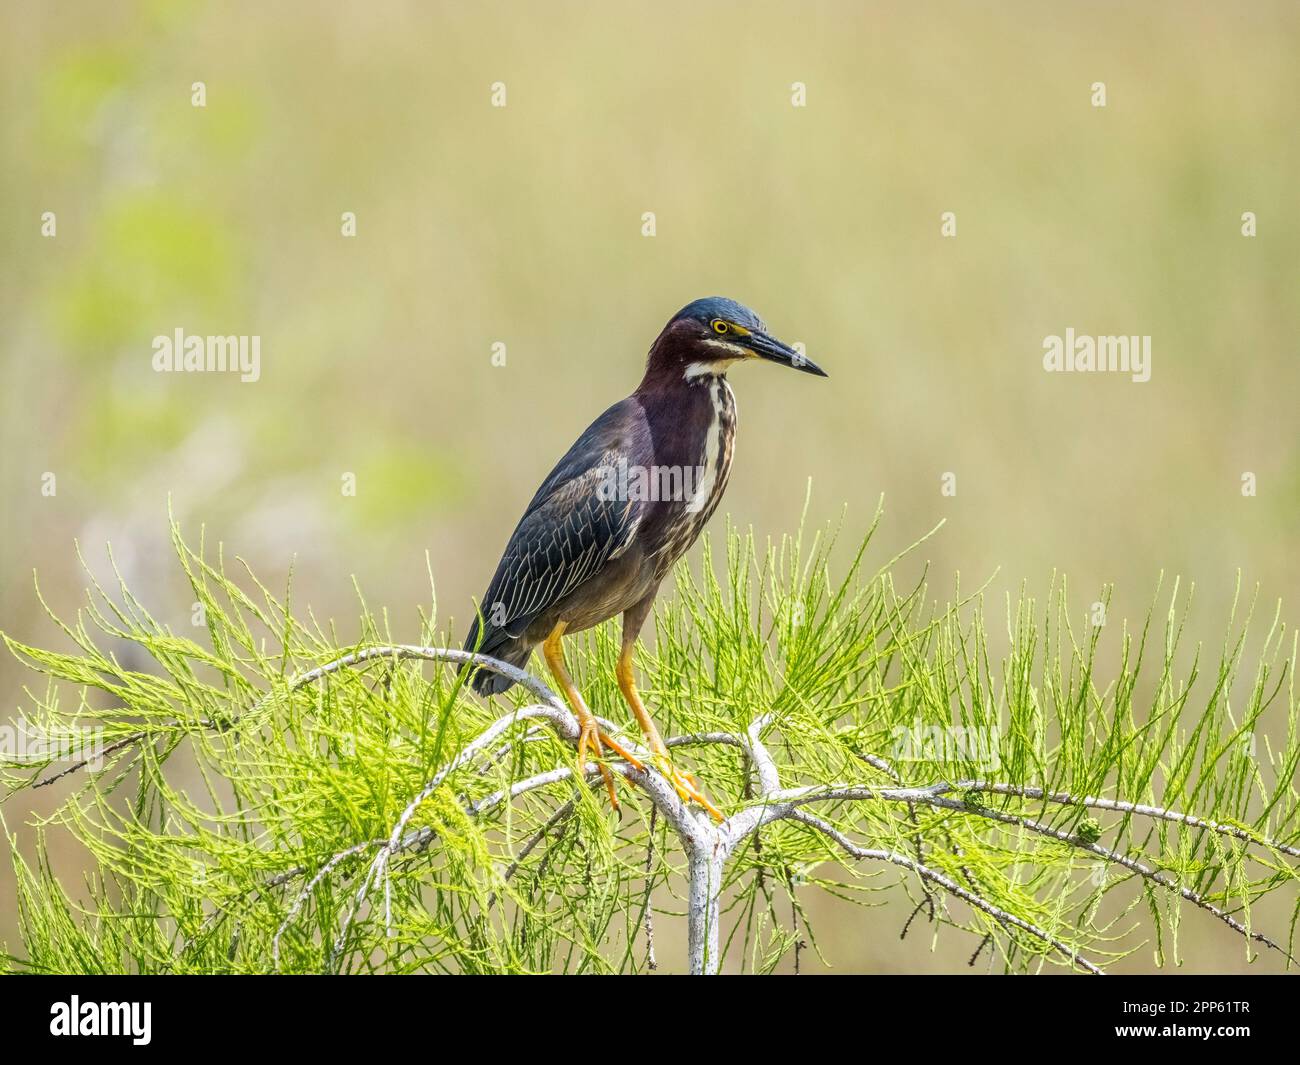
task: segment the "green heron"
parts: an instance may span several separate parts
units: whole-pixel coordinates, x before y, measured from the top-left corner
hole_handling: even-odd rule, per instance
[[[606,747],[640,770],[644,764],[601,730],[564,667],[562,636],[587,629],[622,612],[622,642],[616,671],[619,688],[643,732],[654,761],[684,800],[698,803],[722,820],[691,775],[678,772],[634,685],[633,650],[662,580],[694,541],[718,505],[727,483],[733,455],[736,407],[725,373],[736,361],[764,359],[820,376],[828,375],[795,350],[772,337],[754,312],[730,299],[714,297],[691,302],[670,320],[649,350],[645,374],[636,391],[601,414],[564,455],[539,488],[511,536],[467,636],[466,648],[522,667],[538,644],[579,723],[578,766],[583,773],[588,750],[597,757],[612,804],[617,805],[611,774],[602,757]],[[479,694],[497,694],[511,687],[510,679],[479,669],[471,680]]]

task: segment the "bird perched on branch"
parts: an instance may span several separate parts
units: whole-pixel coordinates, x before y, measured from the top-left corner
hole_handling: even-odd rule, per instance
[[[765,360],[823,377],[828,375],[797,351],[771,336],[757,314],[733,300],[714,296],[691,302],[671,319],[650,348],[644,377],[636,391],[601,414],[569,449],[541,485],[510,538],[466,639],[466,648],[522,667],[538,644],[579,723],[578,762],[582,773],[588,751],[599,758],[610,800],[617,806],[612,777],[602,758],[605,748],[641,769],[644,764],[600,729],[565,669],[561,638],[623,614],[622,645],[616,671],[619,687],[645,737],[655,763],[685,800],[697,803],[722,820],[693,777],[677,770],[635,687],[633,648],[662,580],[692,544],[716,508],[727,484],[733,455],[737,407],[725,373],[735,362]],[[512,686],[509,679],[480,669],[471,680],[480,694],[497,694]]]

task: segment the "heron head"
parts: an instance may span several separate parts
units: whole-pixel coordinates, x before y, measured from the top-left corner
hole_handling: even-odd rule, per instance
[[[668,322],[650,353],[651,369],[679,375],[687,379],[724,373],[731,365],[745,360],[762,359],[818,376],[828,376],[824,371],[800,352],[772,336],[755,312],[734,300],[723,297],[708,297],[696,300],[684,307]]]

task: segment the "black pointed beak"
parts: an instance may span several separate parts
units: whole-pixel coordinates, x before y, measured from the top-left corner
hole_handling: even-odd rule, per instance
[[[747,339],[750,347],[759,357],[790,367],[803,372],[822,377],[828,377],[827,373],[805,356],[782,342],[766,334],[753,332]]]

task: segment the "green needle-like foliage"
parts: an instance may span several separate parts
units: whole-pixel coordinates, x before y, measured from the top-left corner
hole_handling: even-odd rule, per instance
[[[845,573],[832,575],[829,536],[787,538],[770,547],[730,530],[720,558],[707,545],[700,577],[681,567],[675,592],[660,597],[653,646],[640,653],[643,694],[675,752],[727,814],[778,801],[760,793],[751,750],[736,742],[758,717],[783,790],[809,788],[814,797],[746,838],[725,868],[720,936],[728,967],[767,972],[815,937],[802,906],[818,888],[869,908],[887,891],[911,894],[916,950],[928,947],[920,925],[961,937],[997,971],[1107,963],[1145,943],[1162,963],[1177,963],[1183,921],[1228,922],[1248,956],[1265,951],[1288,965],[1300,897],[1298,872],[1296,639],[1274,616],[1255,656],[1246,658],[1247,617],[1234,616],[1215,659],[1179,645],[1185,611],[1174,588],[1165,611],[1099,648],[1105,628],[1068,611],[1063,580],[1044,601],[987,602],[979,592],[936,607],[925,586],[895,587],[895,560],[873,564],[869,532]],[[362,637],[350,647],[259,582],[187,546],[174,526],[173,540],[207,630],[198,641],[155,621],[127,588],[92,588],[60,652],[5,639],[12,653],[48,681],[28,689],[22,727],[52,737],[94,734],[102,746],[90,765],[12,757],[3,766],[9,797],[51,780],[65,797],[52,817],[8,829],[16,869],[22,940],[3,957],[9,969],[54,972],[639,972],[648,968],[646,914],[652,905],[657,935],[680,935],[686,911],[683,848],[645,792],[620,783],[621,813],[612,813],[597,775],[580,788],[567,773],[538,785],[537,775],[575,767],[574,747],[538,717],[509,723],[480,753],[455,765],[403,825],[406,806],[494,721],[539,697],[518,687],[489,705],[463,688],[454,665],[382,655],[304,682],[301,675],[352,652],[404,643],[458,647],[431,613],[400,637],[361,603]],[[629,722],[614,679],[618,627],[612,622],[568,643],[570,666],[597,715]],[[85,852],[85,882],[71,887],[54,876],[47,851],[53,833],[69,834]],[[1280,888],[1292,909],[1282,929],[1254,927],[1255,900]],[[374,864],[399,824],[402,838],[378,876]]]

